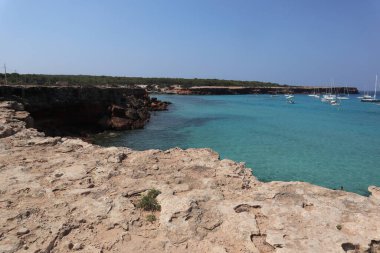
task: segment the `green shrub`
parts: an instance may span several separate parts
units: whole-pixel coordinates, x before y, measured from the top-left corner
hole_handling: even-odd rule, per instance
[[[150,198],[155,198],[161,193],[160,191],[155,189],[152,189],[148,191],[147,196],[152,197]]]
[[[157,201],[156,198],[160,193],[161,192],[155,189],[151,189],[147,194],[147,195],[142,196],[142,197],[137,205],[137,207],[142,209],[146,211],[160,211],[161,209],[161,207]]]
[[[341,230],[342,229],[342,225],[339,224],[335,227],[339,230]]]
[[[147,221],[151,222],[152,224],[155,220],[156,222],[156,216],[152,214],[146,216]]]

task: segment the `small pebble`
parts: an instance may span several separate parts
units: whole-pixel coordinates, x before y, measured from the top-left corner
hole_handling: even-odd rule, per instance
[[[126,233],[124,234],[122,234],[121,237],[122,241],[129,242],[127,241],[131,241],[131,235]]]
[[[72,248],[74,250],[79,250],[83,249],[84,245],[81,243],[75,243]]]
[[[29,229],[25,228],[20,228],[17,232],[16,234],[19,235],[24,235],[29,233],[31,231]]]
[[[79,223],[86,223],[87,221],[85,219],[81,219],[80,218]]]
[[[63,176],[63,173],[57,173],[56,172],[55,177],[59,178],[59,177]]]

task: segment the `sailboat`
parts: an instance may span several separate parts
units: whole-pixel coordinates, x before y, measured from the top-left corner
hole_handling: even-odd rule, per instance
[[[336,100],[336,95],[333,94],[333,86],[334,82],[333,80],[330,84],[330,91],[331,92],[327,93],[327,87],[326,90],[326,94],[322,96],[321,101],[324,102],[329,102],[333,100]]]
[[[329,98],[328,101],[330,104],[330,105],[335,106],[339,106],[341,102],[339,98],[335,93],[335,95],[331,94],[330,96],[330,100]]]
[[[339,95],[337,97],[338,99],[343,100],[348,100],[349,98],[349,93],[348,88],[349,87],[345,86],[343,92],[343,96]]]
[[[290,94],[286,94],[284,95],[286,99],[290,99],[294,98],[294,95]]]
[[[370,95],[369,94],[369,90],[363,91],[363,94],[364,92],[363,96],[356,97],[359,99],[372,99],[374,98]],[[368,87],[367,87],[368,89],[370,88]]]
[[[319,88],[317,88],[315,93],[314,96],[314,97],[319,99],[320,97],[320,95]]]
[[[277,90],[270,96],[273,97],[278,97],[278,91]]]
[[[374,94],[373,96],[368,95],[364,95],[363,97],[364,98],[360,100],[363,102],[368,102],[375,103],[380,102],[380,99],[376,99],[377,86],[378,76],[376,75],[375,83],[375,87]]]
[[[369,99],[373,97],[369,95],[368,92],[369,91],[363,91],[364,95],[363,93],[363,96],[356,97],[359,99],[365,99],[363,98],[367,99],[369,98]]]
[[[364,91],[364,95],[362,96],[356,97],[359,99],[370,99],[373,97],[369,95],[368,92],[369,91]]]
[[[340,101],[338,100],[331,100],[330,103],[330,105],[335,106],[339,106],[340,105]]]
[[[307,95],[310,97],[315,97],[316,93],[315,87],[313,90],[313,93]]]

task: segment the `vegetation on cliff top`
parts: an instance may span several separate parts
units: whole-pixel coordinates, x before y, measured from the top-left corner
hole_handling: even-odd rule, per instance
[[[188,88],[194,86],[235,86],[258,87],[280,86],[276,83],[253,81],[223,80],[215,79],[201,79],[193,78],[195,79],[175,78],[154,78],[132,77],[101,76],[83,75],[56,75],[34,74],[25,74],[11,73],[6,75],[8,84],[22,84],[45,85],[67,84],[68,85],[127,85],[157,85],[161,87],[167,87],[173,85],[180,85],[185,88]],[[0,76],[0,83],[4,83],[4,75],[3,72]]]
[[[142,209],[146,211],[159,211],[161,210],[161,206],[160,205],[157,201],[156,198],[161,192],[155,189],[150,189],[147,194],[142,196],[138,204],[137,203],[137,207]]]

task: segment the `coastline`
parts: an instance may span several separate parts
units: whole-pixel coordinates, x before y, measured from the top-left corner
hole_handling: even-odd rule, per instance
[[[252,175],[252,171],[242,164],[229,160],[220,160],[218,154],[209,149],[182,149],[134,151],[128,148],[103,148],[74,138],[49,137],[29,127],[30,115],[17,102],[2,102],[0,106],[1,133],[0,144],[1,204],[3,211],[0,216],[3,226],[0,231],[0,248],[7,252],[70,252],[75,245],[83,252],[234,252],[340,252],[358,249],[360,253],[370,249],[376,253],[380,246],[380,188],[370,187],[371,195],[367,197],[348,192],[329,189],[301,182],[260,182]],[[158,219],[152,223],[145,220],[148,213],[137,208],[135,204],[139,194],[154,187],[162,192],[158,198],[162,210],[154,213]]]
[[[186,88],[179,86],[172,86],[168,88],[158,88],[154,90],[150,90],[151,93],[166,94],[189,95],[232,95],[255,94],[255,95],[262,94],[276,95],[283,94],[304,94],[323,93],[327,94],[332,90],[339,94],[359,94],[359,90],[355,87],[322,87],[286,86],[262,87],[255,87],[233,86],[197,86]]]
[[[80,86],[49,86],[27,85],[0,85],[0,97],[3,100],[8,100],[20,102],[31,115],[34,127],[50,136],[70,136],[85,137],[89,134],[93,134],[102,132],[106,130],[122,130],[141,129],[150,120],[150,111],[160,111],[167,110],[168,102],[163,102],[148,96],[146,90],[136,87],[131,88],[115,87],[93,86],[82,87]]]

